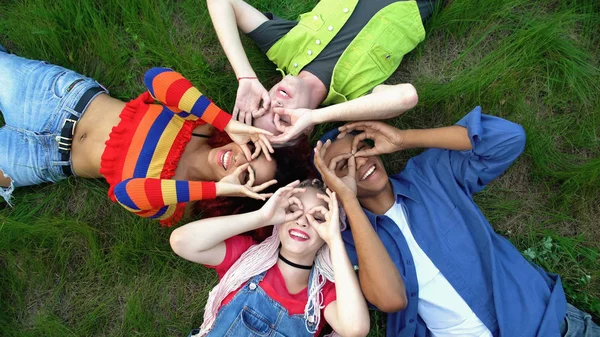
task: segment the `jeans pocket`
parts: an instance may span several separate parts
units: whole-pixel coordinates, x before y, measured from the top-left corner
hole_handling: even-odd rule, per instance
[[[74,88],[77,83],[84,81],[85,78],[81,75],[73,71],[58,67],[58,68],[62,69],[56,73],[52,81],[51,88],[53,95],[57,98],[63,98],[67,94]]]

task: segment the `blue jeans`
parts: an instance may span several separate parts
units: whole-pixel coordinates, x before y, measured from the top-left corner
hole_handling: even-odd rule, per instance
[[[99,85],[96,81],[70,70],[41,61],[30,60],[8,53],[0,46],[0,108],[6,125],[0,127],[0,170],[12,180],[10,187],[0,187],[0,195],[8,203],[14,188],[50,182],[57,182],[66,178],[61,166],[71,165],[71,160],[62,161],[58,149],[57,138],[60,134],[64,121],[70,113],[80,117],[73,109],[85,91]]]
[[[567,311],[565,320],[561,326],[561,335],[564,337],[600,337],[600,327],[593,322],[590,314],[582,311],[572,305],[567,303]]]

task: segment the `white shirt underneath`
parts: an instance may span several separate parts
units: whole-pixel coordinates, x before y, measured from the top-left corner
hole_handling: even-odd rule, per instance
[[[413,258],[417,276],[419,289],[418,315],[423,319],[433,336],[438,337],[463,336],[491,337],[492,335],[488,328],[484,325],[444,276],[420,247],[413,236],[400,204],[395,204],[384,214],[395,222],[403,233]]]

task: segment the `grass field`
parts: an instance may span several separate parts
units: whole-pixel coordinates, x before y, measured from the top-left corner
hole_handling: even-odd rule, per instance
[[[421,128],[452,124],[478,104],[486,113],[500,116],[524,125],[528,138],[525,152],[506,173],[475,198],[498,232],[508,237],[529,259],[550,271],[560,274],[570,302],[600,318],[600,197],[600,3],[596,0],[441,0],[441,5],[427,25],[428,37],[404,62],[388,83],[412,82],[420,94],[419,106],[391,123],[404,128]],[[200,324],[207,293],[216,283],[214,272],[176,257],[167,245],[171,229],[163,229],[156,223],[137,218],[106,198],[106,182],[71,178],[59,184],[20,189],[14,194],[14,209],[0,202],[0,336],[183,336]],[[127,100],[143,92],[142,75],[151,66],[167,66],[180,71],[220,105],[231,112],[237,87],[236,79],[217,41],[204,1],[30,0],[1,0],[0,5],[0,42],[10,51],[29,58],[46,60],[93,77],[110,89],[113,96]],[[249,1],[289,19],[313,7],[315,0],[279,1]],[[244,39],[250,59],[260,77],[270,84],[279,79],[273,66],[248,39]],[[384,158],[389,172],[398,172],[407,158],[419,151],[411,151]],[[371,336],[384,336],[382,315],[375,315]]]

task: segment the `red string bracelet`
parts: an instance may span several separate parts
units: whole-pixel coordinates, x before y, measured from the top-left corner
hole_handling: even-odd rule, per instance
[[[255,77],[250,76],[252,77],[239,77],[237,78],[238,82],[243,79],[257,79],[257,77],[253,76]]]

